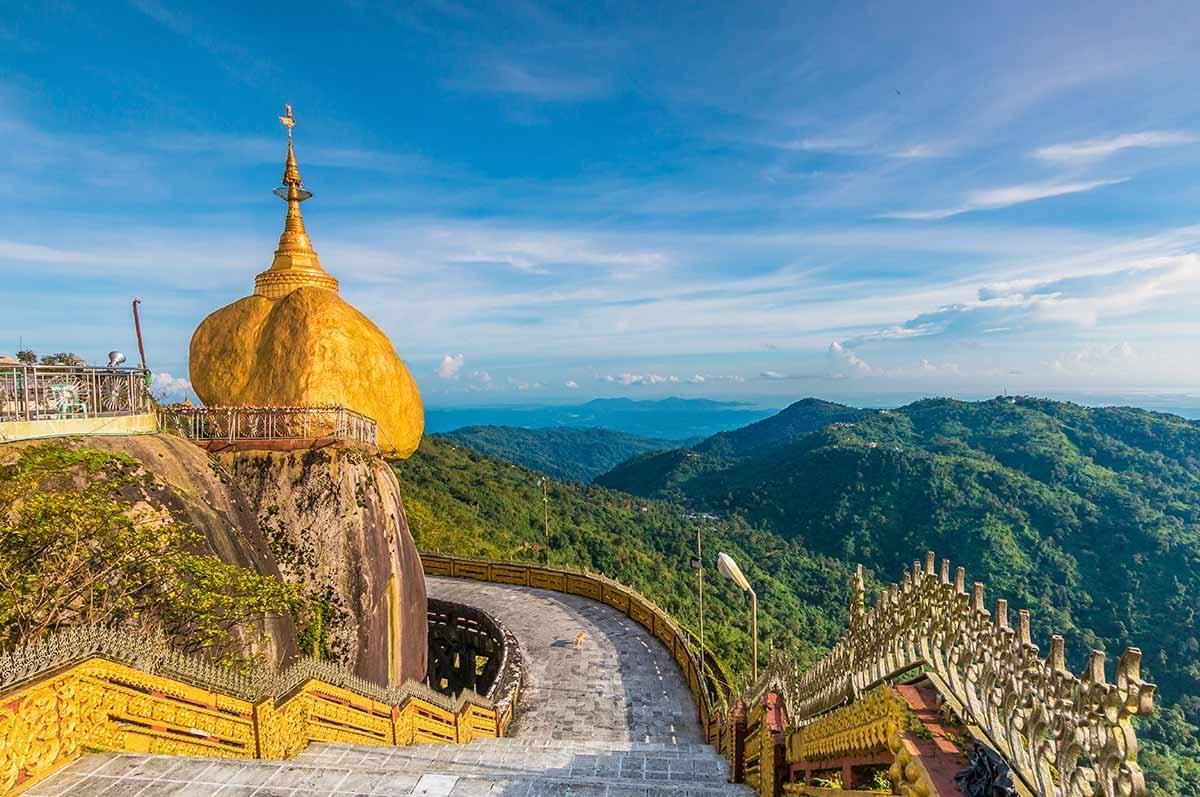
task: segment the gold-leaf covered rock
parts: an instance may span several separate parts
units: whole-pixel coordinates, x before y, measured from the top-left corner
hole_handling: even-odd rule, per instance
[[[290,129],[283,185],[275,192],[288,203],[287,219],[271,267],[256,277],[254,293],[210,314],[195,331],[190,346],[189,368],[192,385],[198,397],[207,405],[289,406],[340,405],[372,418],[378,425],[380,450],[407,458],[418,446],[423,430],[423,409],[416,383],[384,332],[338,295],[338,281],[323,269],[306,233],[299,204],[312,196],[303,188],[291,141],[291,108],[282,120]]]

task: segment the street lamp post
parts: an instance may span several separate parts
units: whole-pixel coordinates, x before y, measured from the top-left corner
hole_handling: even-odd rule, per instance
[[[543,493],[544,511],[545,559],[546,563],[549,563],[550,534],[549,529],[548,500],[548,477],[543,476],[539,479],[539,483],[542,488]]]
[[[722,552],[718,554],[717,565],[720,572],[735,583],[745,592],[750,594],[752,605],[752,666],[753,680],[757,681],[758,673],[758,644],[757,621],[757,596],[746,577],[734,559]]]

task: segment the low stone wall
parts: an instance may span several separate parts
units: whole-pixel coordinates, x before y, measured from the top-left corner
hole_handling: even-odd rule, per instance
[[[141,414],[101,417],[71,417],[56,419],[0,421],[0,443],[18,441],[73,436],[127,435],[155,434],[158,430],[157,416],[151,412]]]

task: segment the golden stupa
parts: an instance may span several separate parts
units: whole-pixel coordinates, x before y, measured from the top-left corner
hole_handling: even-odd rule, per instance
[[[416,383],[384,332],[338,295],[338,280],[324,270],[306,232],[299,205],[313,195],[303,187],[292,144],[293,115],[289,105],[280,120],[288,129],[288,145],[282,185],[274,191],[288,206],[284,228],[271,267],[256,276],[254,293],[214,312],[199,325],[190,343],[190,378],[196,394],[206,405],[287,406],[341,405],[374,419],[378,425],[380,450],[405,458],[417,449],[423,430],[423,409]]]

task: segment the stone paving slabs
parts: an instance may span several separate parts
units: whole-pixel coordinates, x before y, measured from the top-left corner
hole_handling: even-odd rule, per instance
[[[517,718],[510,733],[515,738],[533,737],[560,740],[590,740],[679,743],[703,743],[694,700],[674,659],[655,637],[633,620],[611,607],[584,597],[531,588],[452,578],[426,577],[429,596],[476,606],[496,617],[512,631],[524,651],[527,671]],[[579,649],[573,643],[580,630],[587,634]]]

